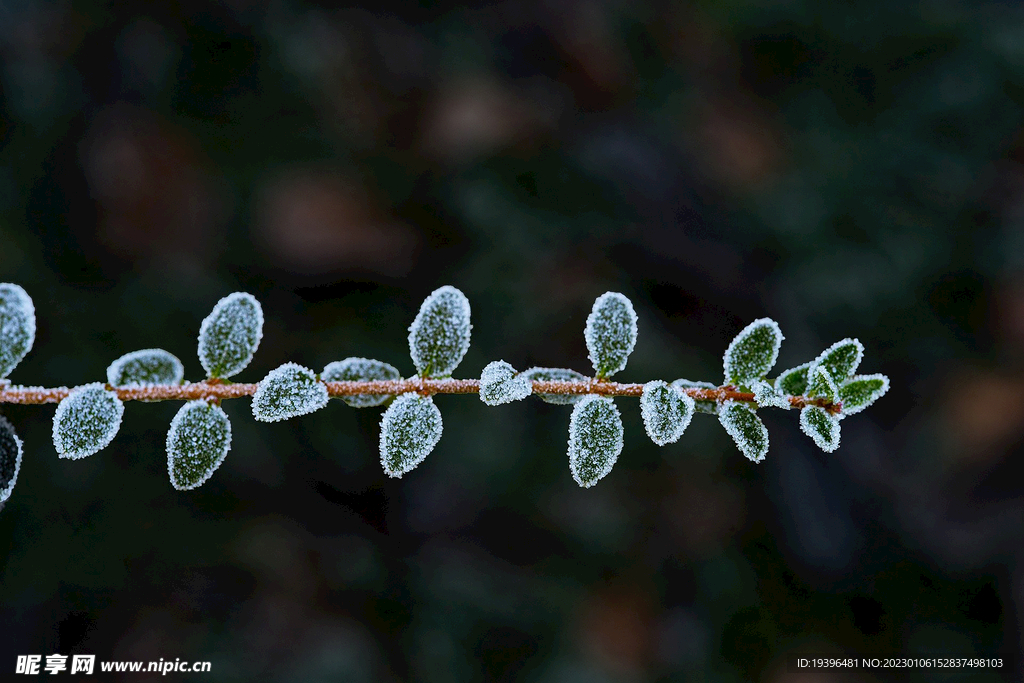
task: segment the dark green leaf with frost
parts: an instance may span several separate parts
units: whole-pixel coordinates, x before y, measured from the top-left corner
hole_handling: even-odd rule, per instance
[[[431,398],[409,392],[401,395],[386,409],[381,421],[380,444],[381,464],[386,474],[391,477],[400,477],[421,463],[437,444],[442,434],[442,421],[441,414]]]
[[[621,293],[607,292],[596,299],[585,325],[585,340],[591,362],[598,378],[608,377],[620,371],[624,368],[637,340],[637,316],[630,300]]]
[[[36,328],[34,305],[30,297],[21,286],[11,283],[0,283],[0,378],[5,378],[33,347]]]
[[[321,379],[326,382],[352,381],[356,382],[377,381],[393,381],[401,379],[401,375],[396,367],[378,360],[355,357],[350,357],[343,360],[329,363],[321,374]],[[351,407],[360,408],[375,407],[384,403],[392,396],[388,394],[361,394],[357,395],[338,397]]]
[[[249,293],[235,292],[221,299],[202,323],[199,334],[198,355],[203,368],[211,378],[228,378],[238,373],[248,365],[260,343],[264,319],[261,304]]]
[[[231,446],[231,425],[226,413],[218,406],[202,400],[194,400],[183,405],[172,420],[166,439],[167,464],[170,480],[175,489],[182,490],[195,489],[209,479],[224,460]]]
[[[807,391],[807,396],[815,398],[823,398],[831,402],[835,402],[838,398],[838,389],[832,377],[825,367],[821,366],[813,366],[809,371],[809,383]]]
[[[532,385],[531,380],[518,373],[512,365],[502,360],[490,362],[482,371],[479,388],[480,399],[487,405],[495,406],[523,399],[530,395],[532,391]]]
[[[842,412],[844,416],[858,413],[872,404],[889,390],[889,378],[882,374],[856,376],[844,383],[839,390],[839,398],[842,403]]]
[[[13,427],[7,419],[0,415],[0,505],[9,498],[15,485],[22,461],[23,445],[21,440],[17,435]]]
[[[568,382],[587,381],[588,377],[574,370],[562,368],[555,368],[533,367],[523,372],[520,376],[530,381],[551,381]],[[556,394],[534,393],[535,396],[548,403],[562,405],[576,404],[583,399],[584,394]]]
[[[655,380],[644,385],[640,401],[641,413],[647,433],[654,442],[660,446],[676,442],[681,436],[690,422],[695,411],[695,401],[680,390],[660,380]]]
[[[833,344],[820,354],[812,363],[812,367],[817,366],[824,367],[836,383],[840,384],[850,377],[855,372],[861,361],[864,349],[862,344],[857,339],[847,338]]]
[[[800,415],[800,426],[802,431],[813,439],[816,444],[825,452],[833,452],[839,447],[840,437],[840,425],[838,419],[819,406],[810,405],[803,408]]]
[[[586,395],[574,408],[570,419],[568,449],[570,470],[574,479],[581,487],[589,488],[611,471],[623,447],[623,428],[620,414],[612,399],[596,395]]]
[[[808,362],[785,371],[779,375],[775,382],[775,386],[786,395],[795,396],[803,396],[807,389],[808,379],[808,371],[813,362]]]
[[[762,379],[775,364],[781,344],[784,338],[778,325],[774,320],[765,318],[756,320],[745,327],[729,344],[723,359],[725,383],[736,386],[748,386],[758,379]]]
[[[708,389],[717,389],[718,387],[710,382],[702,381],[693,381],[681,378],[672,382],[670,386],[684,390],[689,388]],[[695,403],[695,410],[698,412],[718,415],[719,407],[717,400],[699,399],[694,399]]]
[[[55,448],[60,457],[72,459],[82,458],[95,453],[108,445],[119,430],[124,409],[123,404],[114,392],[106,390],[102,383],[93,383],[75,388],[59,403],[53,419],[52,435]]]
[[[184,371],[181,361],[173,355],[163,349],[145,349],[126,354],[114,361],[107,369],[107,380],[110,385],[117,387],[149,387],[159,385],[178,385],[182,383]]]
[[[434,291],[426,298],[409,330],[408,338],[411,357],[419,375],[428,378],[440,378],[449,377],[459,364],[470,346],[471,326],[471,314],[469,301],[461,291],[454,287],[446,285]]]
[[[791,406],[788,398],[784,395],[769,382],[762,380],[758,380],[753,383],[751,389],[754,396],[755,404],[759,407],[774,407],[788,410]]]
[[[745,404],[733,401],[725,401],[722,406],[719,413],[719,419],[721,423],[741,451],[747,458],[756,463],[764,459],[769,447],[768,431],[758,415]]]
[[[311,413],[327,405],[329,398],[326,387],[311,370],[290,361],[271,371],[259,383],[253,397],[251,406],[253,415],[256,420],[266,422],[275,422]]]

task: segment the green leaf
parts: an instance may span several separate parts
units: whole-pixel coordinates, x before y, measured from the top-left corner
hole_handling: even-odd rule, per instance
[[[471,315],[469,301],[461,291],[454,287],[446,285],[434,291],[426,298],[409,330],[408,338],[411,357],[419,375],[426,378],[439,378],[450,377],[463,358],[469,347],[472,326],[470,321]]]
[[[254,418],[259,421],[268,422],[275,422],[314,412],[327,405],[329,398],[326,386],[315,375],[312,370],[290,361],[271,371],[267,375],[258,385],[253,397],[251,407]]]
[[[224,460],[231,446],[231,426],[228,417],[220,407],[201,400],[194,400],[183,405],[172,420],[166,441],[168,471],[171,483],[178,490],[190,490],[198,487],[208,480]]]
[[[779,375],[775,382],[775,387],[787,395],[792,396],[803,396],[807,389],[808,377],[808,371],[813,362],[808,362],[785,371]]]
[[[436,445],[442,434],[442,420],[440,412],[430,397],[421,396],[411,392],[400,395],[386,410],[381,421],[380,444],[381,463],[386,474],[391,477],[400,477],[420,464]]]
[[[92,383],[75,388],[59,404],[53,419],[52,438],[57,452],[61,458],[78,459],[94,454],[108,445],[119,430],[124,409],[123,404],[114,392],[106,390],[102,383]]]
[[[788,410],[792,407],[787,397],[785,396],[769,382],[762,380],[758,380],[753,383],[751,389],[754,396],[755,404],[759,407],[774,407]]]
[[[672,382],[670,386],[683,390],[690,388],[709,389],[717,389],[718,387],[710,382],[702,381],[693,381],[681,378]],[[719,407],[717,400],[694,399],[696,412],[718,415]]]
[[[800,414],[800,426],[803,432],[812,438],[817,445],[824,451],[829,453],[833,452],[839,447],[840,437],[840,425],[838,419],[819,406],[810,405],[803,408]]]
[[[612,399],[596,395],[587,395],[574,407],[570,420],[568,450],[570,470],[574,479],[581,487],[589,488],[610,472],[623,448],[623,428],[620,414]]]
[[[821,366],[814,366],[809,371],[809,385],[807,391],[807,396],[814,398],[823,398],[831,402],[835,402],[838,398],[838,389],[832,377],[825,367]]]
[[[0,505],[9,498],[15,485],[22,461],[23,445],[10,422],[0,415]]]
[[[495,406],[523,399],[532,393],[532,381],[518,373],[512,365],[502,360],[490,362],[483,370],[480,378],[479,394],[480,398],[486,405]]]
[[[597,298],[586,322],[585,339],[590,358],[598,378],[608,377],[624,369],[629,356],[633,350],[637,339],[637,316],[629,299],[620,293],[607,292]]]
[[[568,382],[585,381],[589,378],[573,369],[534,367],[522,372],[520,376],[530,381],[563,381]],[[565,394],[535,393],[534,395],[546,402],[551,404],[566,405],[575,404],[583,399],[584,394]]]
[[[763,379],[767,373],[775,364],[781,344],[784,338],[778,325],[773,319],[761,318],[747,325],[732,341],[725,352],[723,360],[725,383],[736,386],[748,386],[758,379]]]
[[[831,377],[837,384],[841,384],[853,374],[859,365],[863,356],[864,348],[858,339],[847,338],[835,343],[823,351],[812,363],[812,367],[824,367],[829,373]]]
[[[160,385],[178,385],[182,383],[184,371],[181,361],[173,355],[163,349],[145,349],[126,354],[111,363],[107,370],[107,380],[110,385],[117,387],[148,387]]]
[[[839,390],[839,399],[842,403],[842,415],[846,416],[858,413],[868,407],[881,397],[886,394],[889,388],[889,378],[882,374],[856,376],[844,383]]]
[[[35,311],[32,300],[23,288],[14,283],[0,283],[0,378],[6,377],[28,353],[33,346],[36,329]]]
[[[695,411],[695,401],[680,390],[660,380],[655,380],[644,385],[643,392],[640,401],[641,412],[647,433],[654,442],[660,446],[676,442],[681,436],[690,422]]]
[[[719,420],[740,450],[747,458],[756,463],[764,459],[769,447],[768,431],[758,415],[745,404],[734,401],[725,401],[722,406],[719,413]]]
[[[378,360],[355,357],[350,357],[340,361],[331,362],[326,366],[321,374],[321,379],[326,382],[354,381],[358,382],[373,381],[392,381],[401,379],[401,375],[396,367]],[[361,394],[357,395],[337,397],[353,408],[363,408],[379,406],[392,397],[388,394]]]
[[[228,378],[238,373],[248,365],[260,343],[264,319],[261,305],[252,294],[236,292],[221,299],[202,323],[199,334],[198,355],[203,368],[211,378]]]

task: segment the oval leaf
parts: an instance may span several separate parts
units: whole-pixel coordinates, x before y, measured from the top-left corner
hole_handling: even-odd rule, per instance
[[[54,415],[52,432],[53,442],[59,456],[63,458],[78,459],[94,454],[108,445],[119,430],[124,409],[123,404],[114,392],[106,390],[103,384],[93,383],[75,388],[60,402]]]
[[[860,412],[872,404],[889,390],[889,378],[882,374],[856,376],[844,383],[839,390],[839,398],[842,403],[842,415],[846,416]]]
[[[589,378],[574,370],[562,368],[553,368],[533,367],[523,372],[520,376],[530,381],[564,381],[568,382],[585,381]],[[537,393],[536,396],[547,403],[562,405],[576,404],[584,398],[585,394],[563,394]]]
[[[266,422],[275,422],[310,413],[320,409],[327,405],[329,397],[326,387],[311,370],[290,361],[271,371],[267,375],[258,385],[253,397],[251,406],[253,415],[256,420]]]
[[[36,328],[34,305],[30,297],[21,286],[11,283],[0,283],[0,378],[5,378],[33,347]]]
[[[676,380],[671,383],[672,387],[682,390],[690,388],[711,389],[717,389],[718,387],[710,382],[702,381],[693,381],[681,378]],[[695,399],[695,411],[708,414],[718,414],[719,406],[717,400]]]
[[[230,448],[232,434],[229,418],[220,407],[201,400],[194,400],[183,405],[172,420],[166,439],[167,464],[170,480],[175,489],[182,490],[195,489],[208,480],[224,460]]]
[[[823,351],[812,363],[812,368],[817,366],[824,367],[836,383],[840,384],[853,375],[862,360],[864,349],[863,345],[857,339],[847,338],[835,343]]]
[[[353,381],[384,381],[401,379],[401,374],[396,368],[389,364],[376,360],[357,357],[350,357],[343,360],[329,363],[321,374],[321,379],[326,382]],[[338,397],[351,407],[360,408],[379,406],[389,399],[392,395],[384,394],[361,394],[357,395]]]
[[[659,447],[677,441],[689,424],[695,411],[695,401],[680,390],[660,380],[645,383],[640,401],[641,412],[647,433]]]
[[[610,472],[623,448],[623,428],[620,414],[612,399],[596,395],[586,395],[574,408],[570,419],[569,430],[568,453],[570,470],[574,479],[581,487],[589,488]]]
[[[202,323],[199,334],[198,355],[203,368],[211,378],[228,378],[238,373],[248,365],[260,343],[264,319],[261,305],[252,294],[235,292],[221,299]]]
[[[449,377],[461,361],[470,346],[471,324],[471,312],[468,300],[460,290],[451,286],[443,286],[433,292],[426,298],[409,330],[408,338],[411,356],[418,373],[422,377],[434,378]]]
[[[442,434],[442,421],[440,412],[430,397],[421,396],[415,393],[406,393],[399,396],[384,413],[381,424],[380,441],[381,463],[386,474],[391,477],[400,477],[421,463],[437,444]]]
[[[10,496],[17,479],[22,460],[23,446],[22,442],[15,432],[14,428],[7,419],[0,415],[0,504],[7,500]]]
[[[769,447],[768,432],[760,417],[750,408],[746,405],[735,401],[726,401],[722,406],[719,413],[719,420],[727,432],[731,436],[738,447],[747,458],[756,463],[764,459]]]
[[[832,377],[825,367],[821,366],[813,366],[809,371],[809,380],[807,392],[808,397],[823,398],[831,402],[838,400],[838,389]]]
[[[611,376],[625,368],[629,356],[633,350],[637,339],[637,316],[630,300],[620,293],[607,292],[596,299],[591,312],[586,322],[585,339],[590,358],[598,378]]]
[[[163,349],[145,349],[126,354],[114,361],[107,369],[107,380],[110,385],[117,387],[148,387],[160,385],[181,385],[184,375],[183,363],[176,357]]]
[[[732,340],[724,355],[724,367],[725,383],[737,386],[749,386],[755,381],[763,378],[776,362],[781,343],[784,338],[778,325],[774,320],[763,318],[750,323]]]
[[[807,391],[808,377],[808,371],[813,362],[808,362],[785,371],[779,375],[775,382],[775,387],[786,395],[793,396],[801,396]]]
[[[839,447],[840,437],[840,427],[839,420],[821,407],[812,405],[803,407],[800,414],[800,426],[802,431],[813,439],[816,444],[824,451],[829,453],[833,452]]]
[[[523,399],[532,394],[532,381],[522,374],[518,374],[513,366],[502,360],[490,362],[483,370],[481,374],[479,393],[481,399],[486,405],[495,406]]]
[[[758,380],[753,383],[752,390],[754,396],[755,404],[759,407],[773,407],[785,409],[789,409],[791,405],[787,397],[785,396],[769,382],[762,380]]]

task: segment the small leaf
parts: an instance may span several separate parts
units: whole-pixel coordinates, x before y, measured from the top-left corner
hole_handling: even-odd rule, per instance
[[[0,415],[0,505],[9,498],[15,485],[22,461],[23,445],[21,440],[8,420]]]
[[[790,409],[791,405],[787,397],[785,396],[769,382],[762,380],[756,380],[751,388],[754,394],[755,403],[759,407],[773,407],[785,409]]]
[[[786,395],[793,396],[803,396],[807,389],[808,377],[808,371],[813,362],[808,362],[785,371],[779,375],[775,382],[775,386]]]
[[[454,287],[446,285],[432,292],[424,301],[409,330],[408,338],[412,360],[420,376],[430,378],[449,377],[459,364],[470,346],[471,316],[469,301],[461,291]]]
[[[118,432],[124,409],[123,404],[114,392],[106,390],[102,383],[92,383],[75,388],[59,404],[53,419],[52,438],[57,452],[61,458],[78,459],[95,453],[107,446]]]
[[[846,416],[858,413],[868,407],[881,397],[886,394],[889,388],[889,378],[882,374],[856,376],[845,382],[839,390],[839,398],[842,403],[842,415]]]
[[[640,401],[641,412],[647,433],[654,442],[660,446],[676,442],[681,436],[690,422],[695,411],[695,401],[680,390],[660,380],[655,380],[644,385],[643,392]]]
[[[585,330],[585,341],[597,378],[609,377],[625,368],[629,356],[633,350],[637,339],[637,316],[630,300],[624,295],[614,292],[607,292],[597,298],[587,319]]]
[[[570,369],[534,367],[522,372],[520,376],[530,381],[551,381],[566,382],[587,381],[587,377],[581,373]],[[550,404],[565,405],[575,404],[582,400],[585,395],[581,394],[564,394],[536,393],[535,396]]]
[[[292,362],[288,362],[273,370],[259,383],[253,397],[251,406],[253,415],[256,420],[266,422],[275,422],[314,412],[327,405],[329,398],[326,386],[318,379],[312,370]]]
[[[574,408],[570,419],[568,449],[570,470],[574,479],[581,487],[589,488],[610,472],[623,448],[623,428],[620,414],[612,399],[596,395],[586,395]]]
[[[441,414],[431,398],[409,392],[401,395],[385,411],[381,422],[380,443],[381,463],[386,474],[391,477],[400,477],[421,463],[437,444],[442,434],[442,421]]]
[[[824,367],[836,383],[840,384],[853,375],[859,365],[863,356],[864,348],[858,339],[847,338],[835,343],[823,351],[812,363],[812,368],[818,366]]]
[[[11,283],[0,283],[0,378],[5,378],[33,347],[36,329],[35,311],[32,300],[21,286]]]
[[[162,349],[145,349],[126,354],[114,361],[107,369],[107,380],[110,385],[117,387],[149,387],[159,385],[181,385],[184,375],[183,365],[177,357]]]
[[[482,371],[480,381],[479,396],[484,403],[491,406],[495,406],[523,399],[532,394],[532,385],[531,380],[516,372],[515,368],[510,364],[502,360],[490,362]]]
[[[732,340],[724,355],[724,365],[725,383],[737,386],[748,386],[758,379],[762,379],[775,364],[781,344],[784,338],[778,325],[774,320],[763,318],[750,323]]]
[[[230,448],[232,435],[230,421],[223,409],[204,400],[194,400],[183,405],[172,419],[166,440],[167,464],[170,481],[176,490],[194,490],[208,480],[224,460]]]
[[[690,388],[709,389],[717,389],[718,387],[710,382],[702,381],[693,381],[681,378],[672,382],[670,386],[683,390]],[[718,415],[719,407],[717,400],[699,399],[694,399],[696,412]]]
[[[356,357],[350,357],[343,360],[329,363],[321,374],[321,379],[326,382],[355,381],[361,382],[370,381],[385,381],[401,379],[401,373],[393,366],[378,360]],[[392,397],[388,394],[360,394],[356,395],[338,397],[351,407],[362,408],[379,406]]]
[[[747,458],[756,463],[764,459],[769,447],[768,431],[758,415],[746,405],[735,401],[725,401],[720,409],[719,418],[721,423],[741,451]]]
[[[201,364],[210,378],[228,378],[238,373],[248,365],[260,343],[264,319],[261,305],[252,294],[235,292],[221,299],[201,324],[199,336],[198,353]]]
[[[819,406],[810,405],[803,408],[800,414],[800,426],[803,432],[812,438],[816,444],[824,451],[829,453],[833,452],[839,447],[840,437],[840,425],[838,419]]]
[[[813,366],[809,371],[809,382],[807,393],[808,397],[823,398],[831,402],[838,401],[838,389],[833,379],[828,371],[822,366]]]

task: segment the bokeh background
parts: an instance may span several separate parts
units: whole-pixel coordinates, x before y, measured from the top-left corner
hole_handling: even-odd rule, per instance
[[[1024,508],[1024,10],[1003,2],[625,2],[618,0],[518,0],[489,4],[438,1],[344,8],[295,0],[233,0],[225,4],[3,0],[0,11],[0,280],[23,284],[35,300],[39,328],[34,351],[11,375],[16,383],[56,386],[103,380],[108,362],[131,350],[162,346],[184,360],[187,380],[202,379],[194,347],[200,322],[219,298],[236,289],[255,293],[267,314],[263,343],[240,381],[255,381],[288,359],[315,368],[351,355],[379,358],[411,373],[405,333],[424,296],[443,283],[460,287],[473,303],[473,345],[456,376],[473,377],[491,360],[589,370],[582,330],[594,298],[610,289],[630,296],[640,316],[639,342],[621,380],[721,379],[721,351],[755,317],[774,317],[786,333],[778,368],[802,363],[839,338],[858,336],[868,349],[861,371],[888,373],[893,389],[870,410],[844,421],[841,449],[827,456],[799,431],[796,412],[765,411],[772,447],[761,465],[745,461],[714,418],[699,414],[679,443],[658,449],[644,434],[636,401],[621,398],[627,445],[612,473],[589,491],[572,482],[565,455],[569,409],[532,400],[492,409],[466,396],[439,396],[445,435],[425,463],[399,481],[386,478],[377,460],[379,410],[356,411],[336,402],[314,415],[274,425],[254,422],[246,399],[224,403],[234,425],[233,450],[212,479],[196,492],[176,492],[167,480],[164,438],[177,403],[128,404],[121,433],[105,451],[80,461],[58,461],[49,438],[53,407],[4,406],[27,446],[19,482],[0,516],[0,668],[12,673],[16,654],[91,653],[104,660],[211,660],[212,673],[168,681],[499,681],[621,683],[652,681],[1020,681]],[[1003,656],[1002,671],[793,674],[785,660],[793,652]]]

